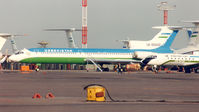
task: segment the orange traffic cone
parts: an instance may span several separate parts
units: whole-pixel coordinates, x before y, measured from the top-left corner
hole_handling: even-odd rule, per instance
[[[38,93],[35,93],[33,97],[31,98],[35,99],[38,98],[39,99],[43,97]]]
[[[54,98],[55,97],[52,93],[48,93],[47,95],[46,93],[46,98]]]

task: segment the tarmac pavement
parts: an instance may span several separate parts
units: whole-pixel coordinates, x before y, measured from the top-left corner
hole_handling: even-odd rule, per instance
[[[149,72],[136,72],[119,74],[112,72],[101,73],[99,72],[71,71],[59,72],[61,71],[44,71],[28,73],[21,73],[17,71],[13,72],[9,71],[5,71],[0,73],[0,112],[94,112],[92,111],[99,112],[199,112],[199,74],[195,74],[173,73],[168,74],[163,72],[156,74]],[[116,100],[120,100],[120,102],[112,102],[106,95],[107,99],[106,102],[86,102],[86,92],[82,89],[89,84],[100,84],[105,86],[108,90],[112,98]],[[55,98],[46,99],[45,95],[50,92],[54,94]],[[38,93],[43,97],[39,99],[34,99],[32,98],[35,93]]]

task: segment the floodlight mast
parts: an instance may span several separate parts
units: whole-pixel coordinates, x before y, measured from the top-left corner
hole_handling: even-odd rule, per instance
[[[156,6],[159,8],[157,9],[164,12],[164,25],[167,26],[168,26],[168,11],[171,10],[175,10],[176,6],[177,5],[169,6],[167,2],[162,2]]]

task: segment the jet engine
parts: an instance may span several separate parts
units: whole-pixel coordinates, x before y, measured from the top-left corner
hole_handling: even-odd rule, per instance
[[[135,53],[134,51],[133,58],[143,59],[147,58],[147,57],[152,55],[156,55],[158,53],[148,52],[140,51],[136,51]]]

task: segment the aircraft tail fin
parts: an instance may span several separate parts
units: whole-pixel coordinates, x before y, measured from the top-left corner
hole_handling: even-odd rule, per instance
[[[199,28],[198,30],[195,26],[194,29],[189,29],[191,28],[186,29],[187,31],[187,32],[189,39],[188,45],[184,48],[177,50],[175,50],[175,54],[176,53],[182,54],[180,53],[187,54],[191,54],[189,53],[194,54],[192,53],[198,50],[199,50],[199,33],[198,35],[199,30]]]
[[[170,47],[172,43],[175,38],[177,33],[178,33],[179,29],[183,29],[182,28],[181,26],[157,26],[159,27],[154,27],[152,28],[159,29],[160,29],[160,32],[154,36],[154,38],[152,40],[146,41],[129,40],[125,40],[121,41],[125,44],[126,47],[127,45],[127,48],[132,49],[156,49],[163,46],[167,47],[167,49],[170,49]]]
[[[189,40],[188,46],[199,46],[199,32],[197,31],[193,31],[191,35],[190,36],[190,42]]]
[[[77,48],[76,43],[75,45],[75,41],[72,34],[74,31],[82,31],[82,29],[69,28],[67,29],[47,29],[44,31],[65,31],[66,33],[68,43],[68,47],[71,48]]]
[[[156,49],[172,50],[170,48],[170,47],[172,44],[176,36],[179,31],[180,30],[184,28],[180,26],[163,26],[159,27],[152,27],[154,28],[158,28],[162,30],[151,40],[152,44],[154,42],[158,42],[162,44]]]
[[[11,36],[10,39],[11,44],[13,52],[13,53],[17,53],[19,51],[16,45],[16,43],[14,39],[14,36]]]
[[[6,39],[2,37],[0,37],[0,51],[4,45],[6,41]]]
[[[0,33],[0,51],[4,45],[6,41],[11,35],[6,33]]]
[[[189,39],[191,38],[193,32],[192,29],[187,29],[187,31]]]
[[[196,21],[184,21],[187,22],[191,23],[195,25],[196,26],[192,28],[194,29],[187,29],[188,35],[190,40],[188,44],[188,46],[192,46],[196,47],[199,46],[199,21],[198,20]]]

